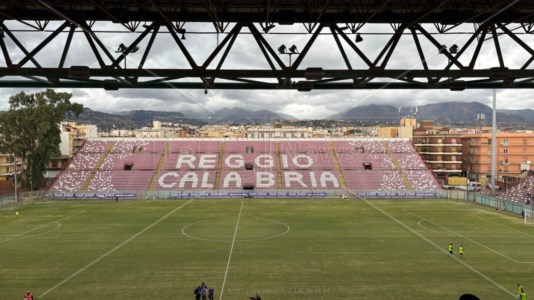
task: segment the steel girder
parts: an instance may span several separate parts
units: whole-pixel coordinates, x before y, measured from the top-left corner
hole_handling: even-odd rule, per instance
[[[345,23],[410,23],[418,20],[424,23],[456,24],[468,22],[479,23],[494,17],[496,22],[506,23],[523,21],[532,23],[534,4],[531,0],[357,0],[261,0],[255,1],[245,0],[72,0],[4,0],[0,6],[0,16],[5,20],[38,20],[42,22],[35,27],[42,27],[47,20],[63,20],[65,15],[76,21],[91,20],[121,23],[150,21],[155,22],[204,22],[225,23],[229,22],[302,23],[322,23],[326,22]],[[506,13],[500,14],[504,9]]]
[[[439,89],[462,90],[472,88],[534,88],[534,69],[529,68],[534,58],[534,51],[516,32],[519,25],[529,35],[530,27],[529,1],[493,1],[485,10],[482,1],[439,1],[421,6],[408,6],[414,1],[366,1],[366,5],[352,10],[348,1],[266,1],[266,7],[240,7],[251,1],[225,1],[224,7],[220,1],[208,0],[208,5],[196,11],[205,17],[196,19],[191,11],[194,1],[142,1],[137,10],[129,2],[92,0],[85,6],[78,1],[51,1],[37,0],[32,2],[24,1],[12,2],[28,6],[16,13],[0,5],[0,16],[21,21],[28,25],[28,10],[39,10],[38,18],[34,16],[37,30],[44,36],[39,44],[32,49],[27,49],[18,37],[19,31],[10,29],[6,22],[0,23],[0,30],[4,37],[0,41],[4,66],[0,68],[0,87],[39,87],[104,88],[110,90],[122,88],[245,89],[295,89],[301,91],[316,89]],[[309,33],[309,38],[300,52],[279,54],[266,38],[268,26],[280,21],[281,15],[287,8],[293,22],[302,22]],[[209,54],[204,61],[197,61],[181,38],[185,34],[184,23],[193,21],[211,22],[219,33],[226,32],[223,40],[212,50],[206,49]],[[372,56],[348,36],[361,28],[362,24],[385,22],[386,13],[394,30],[377,55]],[[257,57],[265,60],[268,68],[232,68],[225,65],[238,37],[243,34],[252,35],[259,51]],[[92,12],[94,18],[118,22],[138,34],[132,44],[124,45],[116,51],[104,43],[90,18]],[[170,35],[173,42],[165,47],[187,60],[188,68],[152,68],[145,65],[150,58],[156,38],[163,34]],[[340,53],[345,68],[332,68],[319,62],[312,67],[302,67],[303,62],[318,44],[317,37],[326,34],[332,36],[335,42],[332,47]],[[71,49],[75,33],[87,40],[97,66],[64,66]],[[462,33],[469,38],[454,49],[446,47],[439,41],[439,34],[444,34],[459,25],[456,20],[461,15],[463,21],[475,22],[479,18],[487,18],[470,33]],[[419,63],[409,68],[389,68],[400,64],[395,61],[395,54],[399,49],[399,39],[410,36]],[[506,37],[529,55],[519,67],[507,67],[500,39]],[[58,51],[57,66],[46,66],[37,59],[39,53],[61,35],[66,35],[62,51]],[[483,45],[490,45],[498,59],[497,63],[487,68],[475,68]],[[141,43],[145,43],[141,61],[130,68],[122,66],[129,54],[137,51]],[[428,46],[449,62],[442,68],[430,68]],[[429,32],[426,22],[437,22],[438,35]],[[63,20],[55,29],[44,31],[51,20]],[[24,54],[17,62],[8,45]],[[295,60],[286,65],[283,54],[295,55]],[[246,11],[247,17],[233,17],[241,11]],[[119,14],[118,8],[128,8],[128,13]],[[298,16],[305,13],[304,7],[308,7],[306,20]],[[470,19],[463,15],[463,11],[471,11]],[[233,15],[222,8],[236,9]],[[142,27],[140,21],[153,20]],[[363,63],[363,67],[356,67],[356,60]],[[454,11],[451,5],[455,3],[460,6]],[[337,24],[347,22],[346,29]],[[392,10],[391,5],[397,5],[398,10]],[[258,16],[254,9],[261,9]],[[128,21],[124,21],[124,15],[128,15]],[[438,23],[439,17],[446,22]],[[154,15],[148,18],[147,11]],[[69,2],[71,10],[66,11]]]

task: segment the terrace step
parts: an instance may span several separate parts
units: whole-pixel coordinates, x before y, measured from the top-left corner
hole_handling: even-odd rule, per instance
[[[347,187],[345,179],[340,165],[338,160],[336,152],[332,143],[333,142],[329,142],[329,152],[332,156],[337,173],[341,188],[346,189],[347,189]]]
[[[214,189],[217,190],[219,189],[219,185],[221,176],[221,169],[222,171],[225,149],[225,143],[223,142],[220,143],[219,156],[218,161],[216,174],[215,176]]]
[[[387,142],[383,142],[386,152],[389,156],[394,165],[398,171],[407,189],[413,189],[413,188],[405,173],[404,173],[397,160],[393,155],[389,147],[389,145]]]
[[[281,190],[283,189],[282,170],[281,166],[280,149],[280,145],[277,141],[275,144],[275,155],[276,161],[277,175],[278,185],[278,189]]]
[[[81,191],[87,191],[87,187],[88,188],[90,183],[93,179],[96,174],[96,171],[99,171],[109,154],[113,148],[115,143],[111,142],[106,149],[104,153],[99,160],[96,165],[94,170],[91,171],[89,175],[84,182],[84,183],[81,188]]]
[[[154,172],[147,189],[148,191],[152,190],[153,187],[158,178],[157,175],[158,175],[160,170],[164,163],[167,153],[169,152],[170,146],[168,143],[165,143],[165,146],[164,150],[161,155],[157,165],[156,170],[154,170]]]

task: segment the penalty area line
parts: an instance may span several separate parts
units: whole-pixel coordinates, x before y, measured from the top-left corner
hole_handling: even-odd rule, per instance
[[[387,217],[396,223],[420,238],[437,249],[439,251],[445,254],[448,254],[447,251],[424,236],[414,230],[413,229],[394,217],[380,208],[376,206],[369,201],[364,199],[363,201],[367,204]],[[451,257],[461,264],[484,279],[509,295],[516,298],[517,296],[489,277],[465,262],[455,257]]]
[[[534,262],[523,261],[519,261],[509,256],[479,242],[466,236],[449,229],[437,223],[427,219],[424,219],[424,220],[437,226],[454,234],[458,237],[460,237],[470,241],[473,243],[478,245],[502,257],[515,263],[522,264],[533,264]],[[413,215],[422,219],[423,219],[423,218],[419,216],[408,211],[405,211]]]
[[[191,199],[171,211],[141,230],[130,237],[121,243],[94,260],[85,266],[81,268],[63,280],[40,295],[38,298],[42,298],[78,275],[108,256],[128,243],[141,235],[173,214],[194,200]]]
[[[3,240],[0,240],[0,244],[13,240],[25,235],[26,234],[32,232],[36,230],[50,225],[55,223],[59,223],[59,221],[62,221],[73,217],[83,213],[86,211],[84,210],[82,211],[80,211],[72,215],[58,219],[58,220],[45,224],[41,225],[29,230],[16,235],[14,235],[10,237]]]

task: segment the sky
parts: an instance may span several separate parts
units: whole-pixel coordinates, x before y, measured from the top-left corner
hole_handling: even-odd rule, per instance
[[[123,89],[116,91],[107,91],[103,89],[63,89],[73,94],[72,100],[94,110],[111,113],[138,109],[168,111],[195,110],[207,115],[215,113],[219,109],[237,107],[253,110],[265,109],[290,115],[302,119],[320,119],[359,106],[374,104],[388,104],[396,107],[415,106],[441,102],[456,101],[468,102],[475,101],[492,106],[493,90],[467,90],[460,92],[445,90],[314,90],[310,92],[259,90],[211,90],[205,95],[204,90],[170,89]],[[238,37],[222,68],[239,69],[268,68],[268,64],[247,29]],[[222,33],[217,36],[211,24],[192,24],[185,24],[188,34],[183,42],[197,63],[201,65],[226,34]],[[346,69],[341,55],[328,29],[324,29],[299,69],[311,67],[321,67],[325,69]],[[187,61],[168,33],[161,33],[157,38],[145,64],[145,68],[189,68]],[[114,51],[121,42],[128,46],[144,29],[141,25],[136,32],[130,33],[120,24],[98,22],[92,27],[112,54],[118,56]],[[301,50],[311,37],[300,23],[293,25],[278,25],[263,37],[275,48],[284,43],[287,47],[294,44]],[[393,33],[391,26],[367,24],[359,30],[364,40],[356,45],[373,61],[391,36],[384,33]],[[423,69],[411,35],[403,35],[389,63],[387,69]],[[534,90],[524,89],[497,90],[497,108],[517,109],[534,108]],[[78,65],[97,66],[97,62],[81,30],[74,34],[72,46],[64,66]],[[507,36],[501,35],[499,39],[504,55],[505,65],[510,68],[519,68],[529,57],[528,53]],[[43,67],[57,67],[67,35],[66,30],[35,56]],[[51,33],[26,31],[29,27],[18,22],[4,22],[12,30],[19,30],[16,35],[28,50],[32,49]],[[475,68],[488,68],[499,66],[493,40],[486,40]],[[448,62],[427,39],[419,36],[430,68],[443,68]],[[449,45],[456,44],[461,48],[470,36],[461,34],[433,35],[442,44]],[[126,64],[128,68],[137,68],[148,39],[140,43],[140,51],[128,55]],[[9,109],[8,98],[22,90],[5,88],[0,90],[0,111]],[[362,60],[343,42],[353,69],[367,69]],[[5,40],[13,62],[19,61],[24,55],[7,36]],[[473,32],[473,24],[465,24],[456,28],[451,32]],[[475,47],[475,42],[467,50],[461,61],[467,65]],[[518,36],[533,48],[534,42],[531,35],[522,34]],[[51,22],[46,29],[53,30],[59,26],[60,22]],[[437,32],[432,24],[423,26],[430,32]],[[43,89],[22,89],[29,94]],[[280,55],[285,64],[290,58],[286,55]],[[4,57],[0,55],[0,64],[5,65]],[[235,25],[229,24],[226,33]],[[354,39],[354,34],[347,32],[349,37]],[[215,67],[218,60],[209,67]],[[516,33],[524,33],[519,28]],[[254,25],[261,31],[259,24]],[[516,28],[513,23],[509,28]]]

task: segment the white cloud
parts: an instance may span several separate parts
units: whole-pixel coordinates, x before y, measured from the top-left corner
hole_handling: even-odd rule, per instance
[[[294,116],[301,119],[316,119],[331,115],[336,112],[328,109],[324,105],[317,106],[309,104],[301,104],[293,103],[285,106],[280,112]]]

